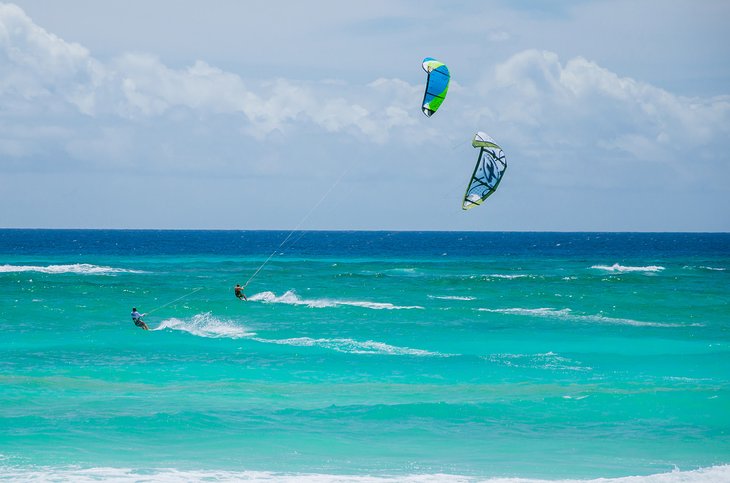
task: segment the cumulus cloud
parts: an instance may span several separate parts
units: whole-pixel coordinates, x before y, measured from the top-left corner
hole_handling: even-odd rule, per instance
[[[107,63],[94,59],[85,48],[77,44],[69,43],[38,26],[17,6],[0,4],[0,97],[9,108],[6,118],[25,111],[39,115],[50,107],[61,115],[71,117],[76,114],[99,118],[115,117],[132,121],[163,116],[177,108],[189,109],[202,115],[231,115],[240,122],[243,131],[260,139],[275,131],[287,129],[298,123],[312,123],[326,132],[339,132],[351,129],[376,142],[386,142],[393,127],[412,125],[414,116],[403,109],[406,101],[394,97],[408,95],[415,87],[402,85],[389,92],[383,91],[381,82],[358,86],[345,86],[339,93],[337,84],[280,79],[249,85],[238,75],[224,71],[199,60],[189,67],[180,69],[169,68],[153,55],[128,53]],[[6,152],[20,152],[11,140],[5,140]]]
[[[424,85],[386,76],[355,84],[339,80],[247,79],[199,60],[184,68],[172,68],[150,53],[128,53],[104,62],[93,57],[85,47],[65,41],[35,24],[19,7],[0,3],[0,100],[5,108],[0,113],[0,152],[5,160],[0,167],[17,169],[17,159],[32,158],[41,164],[43,159],[110,166],[168,166],[172,159],[181,169],[205,159],[208,165],[238,164],[236,153],[248,152],[249,168],[265,174],[288,156],[273,139],[286,139],[320,154],[320,159],[342,157],[353,145],[390,146],[395,156],[417,152],[420,163],[436,163],[445,153],[422,149],[469,139],[475,130],[487,130],[507,148],[508,156],[534,168],[535,176],[550,172],[567,183],[577,183],[586,162],[653,162],[679,173],[688,153],[708,163],[725,163],[720,145],[730,133],[730,96],[694,98],[680,96],[638,80],[624,77],[580,56],[563,61],[557,53],[537,50],[522,50],[498,64],[474,86],[452,81],[449,98],[435,120],[424,121],[419,108]],[[496,30],[492,39],[507,42],[509,37]],[[408,166],[410,177],[416,168],[402,160],[398,166]],[[333,148],[331,153],[322,152],[323,141]]]
[[[532,49],[518,53],[496,66],[480,83],[481,98],[489,100],[489,107],[481,110],[483,120],[499,127],[524,155],[534,161],[533,166],[547,170],[562,169],[572,184],[570,171],[584,174],[580,167],[586,163],[611,165],[624,168],[626,164],[656,163],[663,171],[654,173],[652,179],[664,182],[665,178],[683,174],[682,180],[687,182],[688,159],[695,171],[705,162],[706,167],[727,172],[727,159],[721,146],[730,133],[730,95],[702,98],[680,96],[638,80],[621,76],[580,56],[563,63],[556,53]],[[626,182],[626,177],[614,176],[614,184]]]
[[[725,136],[729,132],[730,96],[722,96],[709,99],[690,98],[674,95],[664,90],[636,80],[620,76],[581,57],[573,58],[563,65],[556,53],[534,50],[528,50],[517,54],[496,67],[493,76],[484,83],[484,95],[498,99],[507,99],[508,104],[503,103],[500,112],[502,119],[528,125],[543,125],[556,120],[566,123],[573,121],[573,127],[592,119],[600,119],[603,126],[607,119],[611,124],[610,128],[596,133],[595,138],[613,134],[643,134],[651,137],[653,142],[699,145],[712,141],[715,136]]]

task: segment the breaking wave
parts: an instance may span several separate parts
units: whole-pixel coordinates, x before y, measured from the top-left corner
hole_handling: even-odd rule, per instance
[[[24,265],[0,265],[0,273],[29,272],[38,272],[50,274],[64,274],[68,273],[98,275],[105,275],[119,273],[146,273],[142,271],[117,268],[105,266],[100,266],[89,264],[75,264],[53,265],[44,266]]]
[[[517,368],[532,368],[553,370],[576,371],[589,371],[593,369],[552,352],[547,353],[529,354],[491,354],[481,358],[490,362]]]
[[[487,278],[509,279],[528,278],[535,278],[535,276],[527,274],[490,274],[485,276]]]
[[[349,354],[370,354],[403,356],[446,357],[453,355],[406,347],[394,346],[383,342],[371,341],[362,341],[346,338],[319,338],[301,337],[281,339],[270,339],[254,337],[256,333],[248,330],[236,322],[219,319],[208,312],[196,315],[189,319],[170,318],[165,320],[152,331],[169,330],[186,332],[196,336],[208,338],[224,338],[235,339],[248,338],[253,341],[269,344],[284,345],[298,347],[319,347]]]
[[[445,300],[470,301],[476,299],[476,297],[470,296],[442,296],[428,295],[428,298],[434,299]]]
[[[102,481],[133,482],[144,481],[157,481],[163,483],[179,483],[193,481],[230,482],[252,482],[261,483],[268,482],[309,483],[389,483],[393,482],[414,483],[462,483],[474,481],[485,483],[713,483],[730,480],[730,465],[720,465],[685,471],[676,468],[672,471],[641,476],[632,476],[586,479],[540,479],[521,477],[496,477],[476,478],[470,476],[440,473],[431,473],[396,475],[369,475],[279,472],[265,471],[197,470],[166,468],[147,468],[143,469],[102,467],[87,468],[69,467],[18,467],[0,466],[0,477],[13,481],[62,482],[87,483]]]
[[[665,267],[652,265],[648,266],[623,266],[616,263],[610,266],[602,265],[594,265],[589,268],[593,269],[602,270],[610,272],[626,273],[627,272],[659,272],[666,269]]]
[[[633,319],[615,318],[599,315],[588,315],[574,314],[571,309],[567,308],[563,309],[545,308],[509,308],[499,309],[479,308],[478,311],[529,316],[550,318],[583,322],[594,322],[608,324],[626,325],[644,327],[694,327],[703,326],[703,324],[694,323],[692,324],[684,324],[653,322],[638,321]]]
[[[255,294],[248,298],[252,301],[259,301],[267,303],[278,303],[292,305],[300,305],[312,308],[323,308],[343,306],[352,306],[378,310],[422,309],[424,308],[420,306],[398,306],[390,303],[386,303],[363,301],[356,301],[324,298],[320,299],[304,299],[298,296],[295,292],[290,290],[279,296],[272,292],[268,291]]]
[[[260,342],[299,347],[319,347],[333,350],[338,352],[356,354],[400,355],[435,357],[447,357],[452,355],[412,348],[394,346],[382,342],[372,341],[359,341],[347,338],[322,338],[298,337],[300,338],[276,339],[264,339],[256,338],[252,339]]]

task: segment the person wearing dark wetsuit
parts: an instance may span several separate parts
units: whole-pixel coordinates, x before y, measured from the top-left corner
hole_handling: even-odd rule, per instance
[[[244,288],[245,287],[241,287],[240,284],[236,284],[235,288],[234,289],[235,296],[240,300],[248,300],[243,292]]]
[[[144,330],[149,330],[148,326],[146,324],[142,319],[142,317],[146,314],[140,314],[135,307],[132,310],[131,316],[133,321],[136,326],[141,328]]]

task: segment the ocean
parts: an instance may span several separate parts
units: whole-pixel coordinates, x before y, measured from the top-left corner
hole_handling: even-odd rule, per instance
[[[730,234],[646,233],[355,232],[290,232],[267,231],[165,231],[0,229],[0,480],[37,481],[489,481],[730,482]],[[133,306],[144,313],[150,332],[136,328],[129,317]],[[246,292],[247,302],[234,297],[233,285],[247,283]]]

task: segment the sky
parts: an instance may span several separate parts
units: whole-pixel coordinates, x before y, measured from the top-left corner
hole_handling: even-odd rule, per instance
[[[724,0],[496,1],[375,0],[366,2],[318,1],[148,0],[26,0],[0,4],[0,228],[29,228],[571,231],[730,231],[730,3]],[[479,207],[463,212],[460,204],[478,154],[470,142],[477,130],[489,133],[506,152],[508,169],[497,192]],[[420,110],[426,76],[420,64],[425,56],[447,63],[452,75],[448,96],[438,112],[428,119]]]

